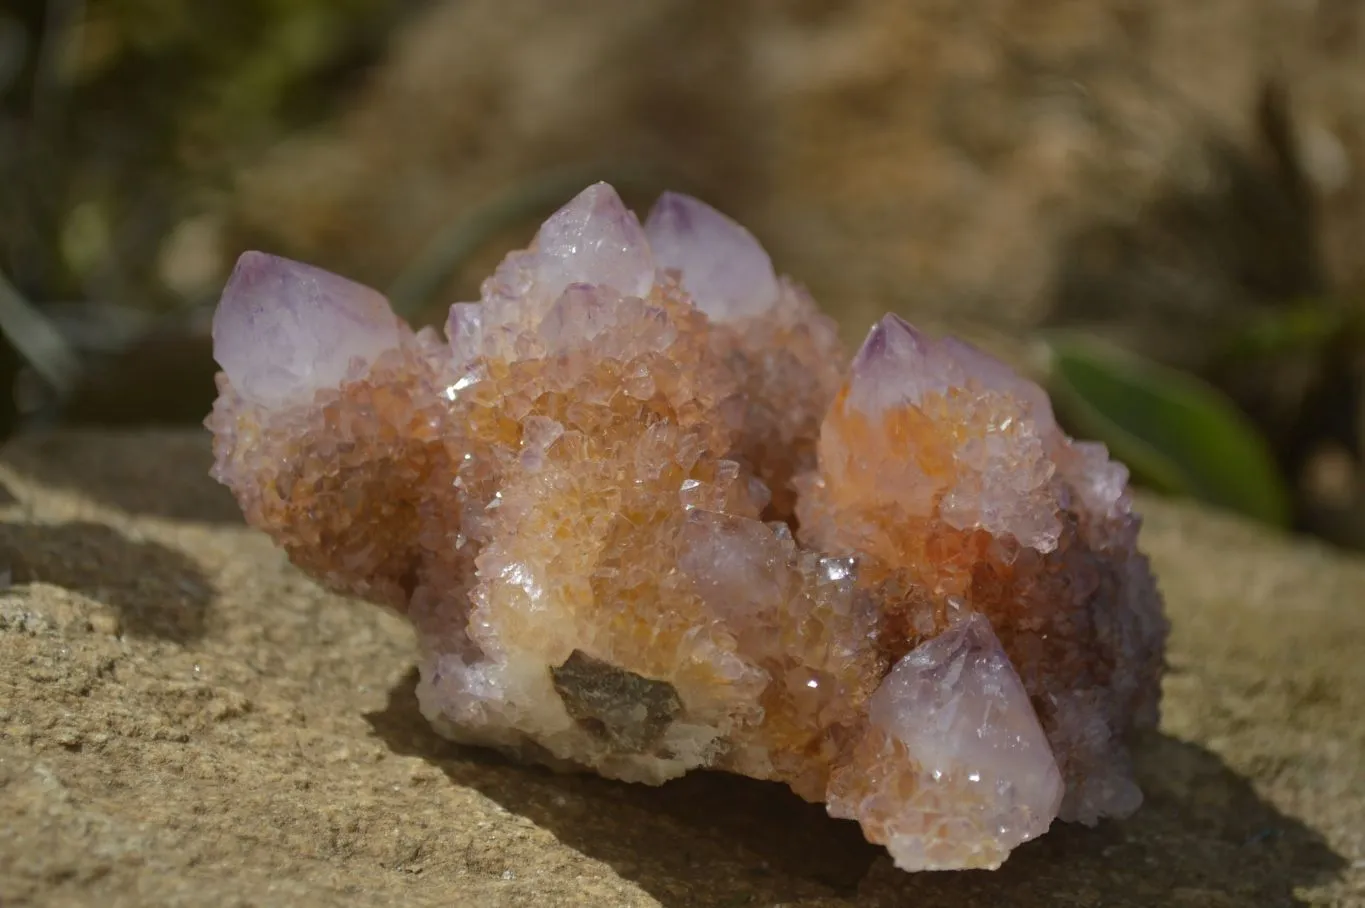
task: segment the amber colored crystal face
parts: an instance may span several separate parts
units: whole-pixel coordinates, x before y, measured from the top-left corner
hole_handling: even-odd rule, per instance
[[[608,185],[596,184],[549,219],[528,249],[512,253],[484,284],[480,301],[453,305],[445,334],[410,331],[376,292],[301,264],[248,252],[226,288],[214,325],[221,394],[207,423],[215,435],[215,476],[234,491],[249,521],[272,536],[300,567],[327,586],[404,612],[419,632],[422,710],[443,734],[543,763],[653,785],[703,766],[779,781],[859,824],[907,870],[994,867],[1057,818],[1089,823],[1138,808],[1124,735],[1156,720],[1166,623],[1126,493],[1127,472],[1098,445],[1071,441],[1056,426],[1045,393],[988,356],[952,338],[931,339],[892,315],[876,325],[849,366],[831,323],[740,225],[695,199],[667,193],[642,225]]]

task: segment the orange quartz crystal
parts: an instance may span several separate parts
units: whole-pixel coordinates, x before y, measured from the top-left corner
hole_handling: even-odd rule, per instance
[[[419,632],[421,709],[443,734],[544,764],[654,785],[698,767],[781,781],[860,825],[907,870],[993,867],[1057,818],[1087,822],[1133,812],[1140,802],[1124,742],[1130,730],[1155,724],[1166,627],[1152,573],[1139,552],[1124,471],[1099,445],[1073,442],[1057,428],[1045,393],[998,362],[954,339],[933,340],[888,315],[847,366],[833,325],[740,226],[702,202],[668,193],[642,225],[608,185],[595,184],[551,217],[528,249],[511,254],[485,284],[480,302],[452,305],[445,336],[409,330],[376,292],[308,266],[247,252],[227,285],[213,324],[221,394],[207,423],[215,435],[215,476],[234,491],[249,521],[272,536],[300,567],[329,587],[402,611]]]

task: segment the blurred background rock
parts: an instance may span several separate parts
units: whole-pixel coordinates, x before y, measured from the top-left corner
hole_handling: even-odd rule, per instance
[[[184,0],[14,1],[0,10],[0,269],[17,292],[0,292],[5,333],[0,401],[5,432],[44,421],[128,424],[199,421],[213,397],[206,317],[238,252],[251,247],[310,261],[388,290],[415,320],[434,322],[449,301],[476,299],[479,279],[547,213],[592,179],[610,179],[639,205],[667,186],[701,195],[753,229],[781,268],[807,283],[855,344],[873,317],[888,309],[970,338],[1054,380],[1029,343],[1067,327],[1218,390],[1265,444],[1295,527],[1347,545],[1365,546],[1365,331],[1361,331],[1365,276],[1365,5],[1353,0],[913,0],[746,0],[709,4],[679,0],[252,0],[220,5]],[[1110,440],[1121,454],[1164,445],[1173,432],[1138,399],[1122,398],[1109,415],[1137,438]],[[1209,457],[1196,426],[1170,456]]]

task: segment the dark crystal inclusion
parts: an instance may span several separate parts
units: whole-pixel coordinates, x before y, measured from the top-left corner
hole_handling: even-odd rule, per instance
[[[661,739],[669,726],[683,711],[683,705],[674,687],[665,681],[646,678],[575,649],[563,664],[551,669],[553,683],[569,714],[581,727],[622,753],[643,753],[652,749]]]

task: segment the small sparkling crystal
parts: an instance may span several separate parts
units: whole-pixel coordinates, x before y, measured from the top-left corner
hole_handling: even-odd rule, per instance
[[[213,328],[221,394],[207,423],[215,435],[215,476],[234,491],[249,521],[271,535],[299,566],[331,588],[401,610],[419,632],[421,710],[444,735],[552,766],[654,784],[705,766],[776,781],[858,823],[907,870],[994,867],[1057,818],[1092,823],[1139,807],[1124,736],[1156,722],[1166,625],[1126,490],[1127,472],[1101,446],[1065,437],[1041,388],[955,338],[932,339],[892,315],[876,324],[848,369],[832,323],[741,226],[698,200],[666,193],[642,225],[608,185],[596,184],[551,216],[528,249],[510,254],[472,302],[452,305],[445,336],[406,327],[376,292],[304,265],[247,252],[225,290]]]

